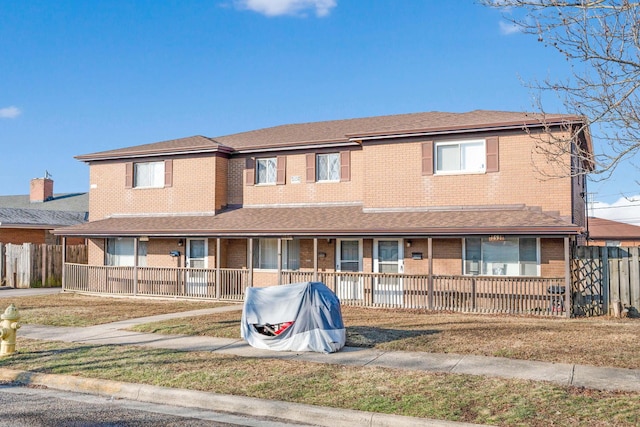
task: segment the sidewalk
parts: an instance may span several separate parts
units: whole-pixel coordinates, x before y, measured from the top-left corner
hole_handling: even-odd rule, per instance
[[[133,319],[89,327],[56,327],[36,325],[24,325],[19,332],[19,337],[56,341],[92,344],[123,344],[192,351],[205,351],[249,357],[285,359],[354,366],[372,366],[431,372],[441,372],[546,381],[566,385],[607,390],[640,391],[640,369],[602,368],[580,365],[518,360],[503,358],[466,355],[413,352],[393,352],[367,348],[345,347],[339,352],[331,354],[283,352],[255,349],[242,340],[196,336],[166,335],[133,332],[123,330],[134,325],[176,318],[242,309],[240,305],[222,307]],[[243,409],[261,407],[261,416],[276,416],[281,418],[290,411],[284,411],[281,405],[299,408],[293,412],[313,414],[308,418],[287,418],[293,421],[335,426],[338,414],[338,425],[465,425],[458,423],[444,423],[436,421],[404,417],[389,419],[381,414],[363,413],[356,411],[341,411],[327,407],[332,415],[325,414],[319,417],[319,407],[301,408],[309,405],[295,405],[251,399],[226,396],[222,408],[230,412],[229,399],[240,404]],[[164,396],[168,393],[196,393],[187,399],[181,398],[183,402],[207,402],[195,392],[157,388],[150,392],[150,387],[130,384],[125,386],[108,385],[105,381],[82,380],[74,377],[70,380],[59,380],[47,375],[49,383],[71,383],[83,390],[111,395],[106,390],[122,389],[128,399],[132,389],[139,390],[133,395]],[[0,377],[16,375],[1,369]],[[23,373],[31,379],[36,378],[35,374]],[[277,408],[274,413],[265,407]],[[141,393],[140,388],[145,388],[146,393]],[[208,392],[210,403],[212,398]]]

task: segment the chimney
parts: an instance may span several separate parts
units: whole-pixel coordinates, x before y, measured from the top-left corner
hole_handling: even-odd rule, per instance
[[[30,203],[41,203],[53,199],[53,180],[49,178],[49,173],[43,178],[35,178],[31,180],[30,187]]]

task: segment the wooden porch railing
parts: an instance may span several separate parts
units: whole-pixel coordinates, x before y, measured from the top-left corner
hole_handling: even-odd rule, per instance
[[[343,305],[449,311],[551,315],[565,315],[564,298],[564,278],[473,276],[437,276],[352,272],[317,272],[317,280],[324,283],[337,294]],[[217,275],[215,269],[92,266],[66,263],[65,290],[117,294],[172,297],[203,298],[237,301],[243,300],[245,290],[249,283],[249,269],[221,269]],[[284,284],[310,281],[314,280],[314,272],[282,271],[280,282]],[[274,274],[274,286],[278,281],[278,275]]]

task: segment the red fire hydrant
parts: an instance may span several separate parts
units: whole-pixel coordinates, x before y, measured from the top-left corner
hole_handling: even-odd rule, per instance
[[[18,321],[20,317],[18,310],[13,303],[11,304],[0,317],[1,320],[0,325],[0,357],[10,355],[15,353],[17,329],[19,329],[21,325]]]

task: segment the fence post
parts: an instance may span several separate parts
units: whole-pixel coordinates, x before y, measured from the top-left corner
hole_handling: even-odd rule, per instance
[[[640,264],[639,266],[640,260],[639,252],[640,248],[634,247],[629,249],[632,251],[633,258],[630,270],[631,271],[630,280],[630,291],[629,289],[631,307],[633,307],[637,310],[640,310]]]
[[[313,281],[316,282],[318,281],[318,238],[314,236],[313,243],[313,250],[314,264],[313,269],[314,267],[313,277]]]
[[[48,244],[44,243],[41,246],[41,251],[42,251],[41,255],[42,257],[41,264],[42,272],[41,270],[41,275],[42,287],[46,287],[47,269],[47,245]]]
[[[137,297],[138,291],[138,258],[139,252],[138,248],[139,242],[139,238],[135,236],[134,241],[134,251],[133,280],[133,295]]]
[[[569,318],[571,317],[572,305],[572,296],[571,273],[571,265],[570,242],[569,237],[565,237],[564,241],[565,273],[565,313],[566,317]]]
[[[602,282],[601,285],[603,301],[603,314],[608,315],[610,310],[609,309],[610,282],[609,273],[609,266],[608,247],[601,247],[601,254],[600,258],[602,267],[602,271],[601,278]]]
[[[66,282],[66,237],[62,237],[62,265],[61,278],[61,282],[62,292],[65,292]]]
[[[0,243],[0,285],[4,285],[7,283],[6,278],[5,257],[5,245],[4,243]]]
[[[433,272],[433,254],[432,241],[433,241],[432,237],[429,237],[428,240],[427,254],[429,262],[428,288],[428,306],[429,310],[433,310],[434,283]]]
[[[221,282],[220,284],[221,278],[221,239],[218,237],[216,240],[216,268],[215,277],[216,287],[215,289],[216,299],[220,299],[221,291]]]
[[[249,238],[247,242],[248,242],[248,258],[247,263],[249,272],[248,275],[248,287],[253,287],[253,238]]]

